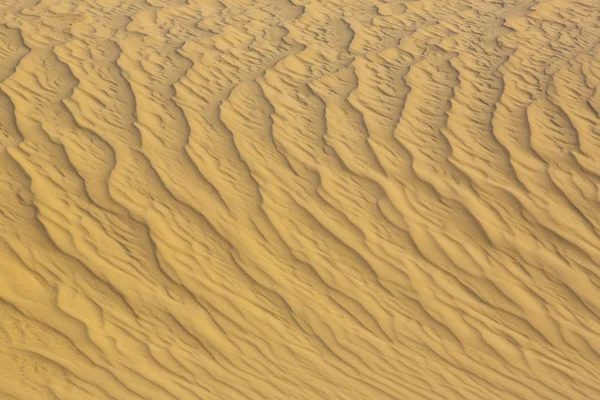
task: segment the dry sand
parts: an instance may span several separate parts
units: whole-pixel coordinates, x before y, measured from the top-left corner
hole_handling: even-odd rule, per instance
[[[600,399],[600,1],[584,0],[0,0],[0,400],[306,399],[409,400]]]

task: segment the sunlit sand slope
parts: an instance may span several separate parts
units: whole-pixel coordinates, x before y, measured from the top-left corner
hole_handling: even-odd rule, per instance
[[[595,0],[0,0],[0,400],[332,399],[382,400],[391,399],[472,400],[600,399],[600,3]]]

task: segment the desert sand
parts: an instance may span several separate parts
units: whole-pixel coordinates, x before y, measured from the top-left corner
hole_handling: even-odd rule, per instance
[[[0,400],[139,400],[206,399],[475,400],[600,399],[600,1],[591,0],[1,0],[0,5]]]

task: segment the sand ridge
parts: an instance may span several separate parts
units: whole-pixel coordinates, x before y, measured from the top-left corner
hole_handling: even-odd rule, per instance
[[[343,399],[499,399],[600,399],[600,206],[600,4],[593,0],[180,0],[3,0],[0,15],[0,399]]]

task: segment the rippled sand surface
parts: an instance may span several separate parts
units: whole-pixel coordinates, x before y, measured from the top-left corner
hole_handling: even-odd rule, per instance
[[[471,399],[475,400],[600,399],[600,2],[593,0],[1,0],[0,5],[0,400],[338,399],[343,400]]]

